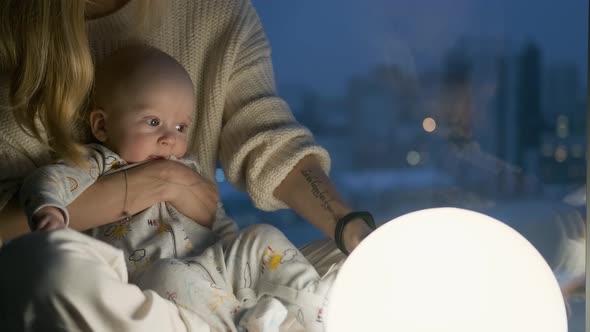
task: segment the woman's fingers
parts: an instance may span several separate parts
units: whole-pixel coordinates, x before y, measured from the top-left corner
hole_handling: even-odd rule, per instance
[[[216,211],[219,200],[219,194],[215,183],[200,174],[190,167],[177,161],[163,160],[157,160],[150,163],[155,176],[164,182],[166,189],[165,201],[170,203],[180,212],[203,226],[210,227],[215,219]]]
[[[194,178],[194,181],[187,182],[191,184],[179,185],[182,191],[181,196],[176,202],[172,202],[172,204],[191,219],[204,226],[210,227],[214,221],[217,205],[219,201],[219,195],[216,186],[205,178],[197,174],[196,175],[201,178]]]

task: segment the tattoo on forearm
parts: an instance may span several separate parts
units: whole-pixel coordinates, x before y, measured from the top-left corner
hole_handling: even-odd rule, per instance
[[[337,216],[335,212],[330,204],[334,199],[330,198],[327,191],[322,191],[319,185],[323,184],[323,181],[312,175],[312,170],[308,169],[309,170],[301,170],[301,173],[307,182],[311,187],[311,191],[313,196],[320,200],[321,204],[321,207],[331,214],[335,221],[337,220]]]

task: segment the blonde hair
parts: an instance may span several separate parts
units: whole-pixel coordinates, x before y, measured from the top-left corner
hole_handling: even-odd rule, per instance
[[[46,143],[54,151],[66,159],[78,164],[82,162],[83,147],[73,139],[72,129],[81,108],[91,87],[93,76],[93,66],[86,31],[84,17],[85,1],[28,1],[3,1],[0,5],[0,67],[11,71],[10,100],[16,121],[25,131],[41,141],[45,141],[36,124],[37,119],[41,121],[46,132]]]
[[[0,5],[0,69],[11,72],[10,99],[11,108],[17,122],[24,131],[48,145],[49,148],[67,161],[80,165],[85,165],[85,148],[76,138],[73,131],[84,111],[93,80],[94,72],[92,57],[86,31],[85,12],[86,1],[74,0],[1,0]],[[137,17],[137,31],[153,27],[157,19],[156,13],[162,10],[153,5],[154,1],[139,2]],[[36,121],[41,121],[47,138],[44,138]]]

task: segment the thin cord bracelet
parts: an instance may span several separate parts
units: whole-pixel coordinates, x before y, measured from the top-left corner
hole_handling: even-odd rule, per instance
[[[128,192],[128,181],[127,174],[126,170],[121,171],[123,172],[125,181],[125,186],[124,199],[122,215],[123,215],[123,219],[127,221],[128,220],[130,219],[132,215],[128,212],[127,208]]]

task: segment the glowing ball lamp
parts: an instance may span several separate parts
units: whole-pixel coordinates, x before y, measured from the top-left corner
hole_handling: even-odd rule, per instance
[[[420,332],[567,332],[567,322],[565,306],[558,284],[548,264],[535,248],[520,234],[505,224],[488,216],[468,210],[453,208],[435,208],[410,213],[395,219],[380,227],[362,242],[345,261],[331,290],[326,318],[326,329],[330,332],[372,332],[377,331]]]

